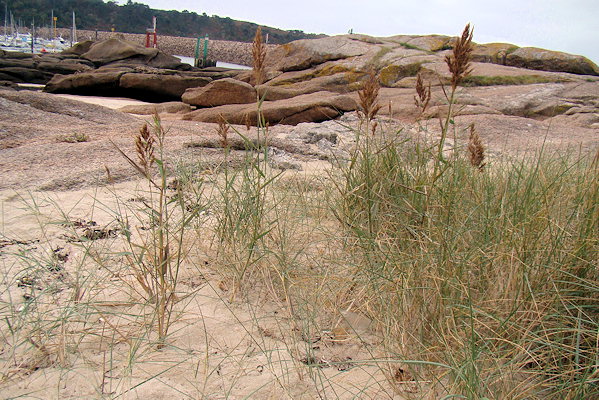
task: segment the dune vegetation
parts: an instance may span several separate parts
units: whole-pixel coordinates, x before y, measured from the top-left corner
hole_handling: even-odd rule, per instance
[[[50,241],[13,252],[4,262],[0,293],[0,392],[5,397],[63,397],[132,398],[173,394],[180,398],[401,399],[587,399],[599,397],[598,346],[599,318],[599,153],[541,151],[519,157],[489,157],[475,125],[470,127],[466,145],[456,146],[453,118],[457,87],[469,76],[472,31],[468,25],[446,60],[453,77],[444,91],[449,109],[441,123],[441,136],[428,135],[424,121],[418,138],[393,130],[378,115],[379,78],[373,70],[360,92],[360,122],[354,127],[355,145],[347,157],[335,157],[326,169],[310,173],[276,170],[269,165],[269,126],[259,119],[257,140],[223,120],[218,126],[223,161],[207,173],[200,160],[178,164],[166,163],[162,150],[169,134],[156,114],[153,124],[142,126],[135,142],[136,154],[132,156],[117,148],[114,156],[125,157],[142,178],[133,187],[114,182],[92,201],[87,220],[76,220],[67,205],[33,196],[22,198],[23,206],[48,236],[61,232],[77,250],[69,260]],[[430,99],[430,87],[419,75],[415,96],[416,105],[424,115]],[[255,82],[262,82],[264,53],[259,31],[254,42]],[[244,141],[244,159],[231,157],[232,138]],[[101,217],[110,224],[99,226],[90,221]],[[15,287],[25,288],[27,296],[17,297]]]

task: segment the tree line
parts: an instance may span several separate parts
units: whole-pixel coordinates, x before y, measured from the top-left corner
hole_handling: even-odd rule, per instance
[[[258,25],[253,23],[235,20],[227,17],[211,16],[185,10],[181,12],[173,10],[169,11],[152,9],[148,5],[128,0],[127,4],[119,5],[115,1],[89,0],[0,0],[0,23],[4,23],[6,13],[10,24],[11,12],[15,22],[29,28],[33,21],[37,27],[50,27],[52,14],[57,18],[57,28],[71,28],[72,12],[76,12],[76,24],[78,29],[106,31],[112,30],[127,33],[144,33],[147,28],[151,28],[153,15],[157,17],[159,34],[188,37],[195,37],[209,35],[211,39],[251,42]],[[307,34],[300,30],[283,30],[263,26],[262,32],[269,35],[269,43],[280,44],[300,39],[320,37],[324,35]]]

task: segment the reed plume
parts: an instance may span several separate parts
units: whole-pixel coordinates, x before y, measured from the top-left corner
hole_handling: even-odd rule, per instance
[[[229,125],[225,121],[224,117],[221,116],[218,122],[217,131],[218,136],[219,134],[219,141],[221,145],[224,149],[229,149],[230,145],[228,138]]]
[[[472,49],[473,30],[468,23],[464,29],[462,34],[454,46],[451,54],[446,56],[445,60],[451,73],[451,89],[449,95],[442,84],[441,87],[448,103],[448,108],[444,123],[440,121],[441,127],[441,136],[438,147],[438,154],[437,158],[440,162],[444,161],[443,150],[450,125],[453,120],[453,107],[455,103],[456,93],[457,87],[465,77],[469,75],[472,71],[470,62]],[[441,168],[438,162],[435,167],[436,172]]]
[[[380,110],[382,106],[378,104],[378,96],[380,88],[377,75],[374,70],[371,70],[367,79],[362,89],[358,92],[359,96],[359,106],[364,119],[368,122],[372,121]]]
[[[461,36],[457,41],[453,48],[452,54],[446,56],[445,60],[449,68],[450,73],[452,74],[451,80],[451,84],[453,91],[459,85],[462,80],[472,72],[470,61],[471,59],[471,54],[473,50],[472,42],[473,34],[473,29],[471,29],[470,24],[467,24]]]
[[[417,95],[414,98],[415,104],[421,116],[426,110],[428,106],[431,99],[431,86],[430,81],[427,87],[422,77],[421,73],[418,73],[417,77],[416,86],[416,91]]]
[[[265,72],[264,69],[264,65],[266,54],[266,47],[262,40],[262,36],[261,27],[258,27],[253,41],[252,51],[253,63],[253,72],[254,76],[255,86],[262,84],[264,81]]]
[[[469,154],[470,164],[474,167],[478,168],[479,170],[483,169],[485,165],[484,161],[485,157],[485,149],[483,145],[479,135],[474,126],[474,124],[470,124],[470,129],[469,142],[467,148]]]
[[[140,129],[139,133],[136,137],[135,141],[136,151],[140,168],[143,172],[146,177],[150,177],[150,169],[155,160],[154,155],[154,144],[155,140],[149,130],[147,124],[144,124]]]

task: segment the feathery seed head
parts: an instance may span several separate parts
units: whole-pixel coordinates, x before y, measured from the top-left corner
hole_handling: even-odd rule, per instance
[[[474,126],[474,124],[470,124],[470,131],[468,147],[467,147],[469,155],[471,165],[481,170],[483,169],[485,165],[484,161],[485,157],[485,149],[483,145],[479,135]]]
[[[445,57],[446,62],[452,75],[451,82],[452,88],[455,89],[464,78],[470,74],[472,70],[470,65],[471,55],[473,48],[472,43],[473,33],[473,29],[471,29],[470,24],[467,24],[460,38],[458,39],[453,48],[452,54]]]
[[[378,95],[380,88],[377,75],[374,70],[371,70],[367,79],[362,89],[358,93],[360,101],[359,102],[360,110],[364,118],[369,122],[373,120],[381,108],[382,106],[378,104]]]
[[[221,116],[218,122],[217,133],[219,135],[219,139],[220,143],[223,148],[227,149],[230,147],[230,143],[228,139],[228,136],[229,126],[226,122],[224,118],[224,117]]]
[[[266,47],[263,43],[262,38],[261,27],[258,27],[253,41],[252,51],[253,63],[253,72],[254,76],[255,86],[262,84],[264,80],[265,71],[264,70],[264,63],[266,55]]]
[[[428,85],[429,86],[425,86],[424,81],[421,74],[419,72],[417,76],[416,87],[416,91],[417,95],[414,98],[415,104],[421,116],[425,112],[431,99],[431,86],[430,81]]]
[[[136,150],[138,158],[139,164],[144,172],[146,176],[150,176],[149,171],[151,167],[155,160],[154,155],[154,143],[155,141],[151,133],[148,128],[147,124],[145,124],[141,127],[140,131],[135,140]]]

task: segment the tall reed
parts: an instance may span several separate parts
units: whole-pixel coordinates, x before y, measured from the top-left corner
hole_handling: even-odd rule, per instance
[[[146,194],[150,200],[144,203],[142,213],[148,220],[149,228],[146,233],[139,231],[133,234],[127,216],[121,216],[126,241],[129,251],[126,255],[127,263],[142,291],[144,299],[153,305],[159,347],[164,346],[172,321],[174,307],[179,298],[177,286],[179,279],[179,273],[186,256],[184,247],[185,237],[191,223],[201,210],[201,207],[190,207],[185,201],[181,185],[177,184],[175,188],[176,194],[172,196],[168,194],[169,188],[168,182],[169,172],[165,152],[166,131],[163,127],[159,116],[155,113],[151,129],[144,123],[135,139],[136,153],[137,159],[135,160],[126,155],[121,149],[115,146],[118,151],[147,181],[148,189]]]
[[[336,214],[349,235],[348,248],[355,260],[352,282],[353,306],[376,321],[385,338],[384,343],[391,358],[410,361],[416,381],[433,381],[432,385],[420,386],[431,395],[465,398],[521,398],[584,399],[599,396],[597,368],[599,317],[599,245],[598,156],[583,154],[555,154],[544,151],[515,160],[497,160],[485,166],[485,150],[481,138],[472,125],[465,155],[458,152],[449,160],[443,154],[443,144],[453,119],[452,109],[458,84],[468,74],[472,34],[468,25],[447,61],[453,75],[451,88],[447,96],[449,107],[439,142],[435,147],[423,146],[406,135],[379,132],[376,139],[368,142],[362,137],[372,137],[371,131],[357,130],[358,144],[348,163],[339,165],[345,184],[338,185],[340,200]]]

